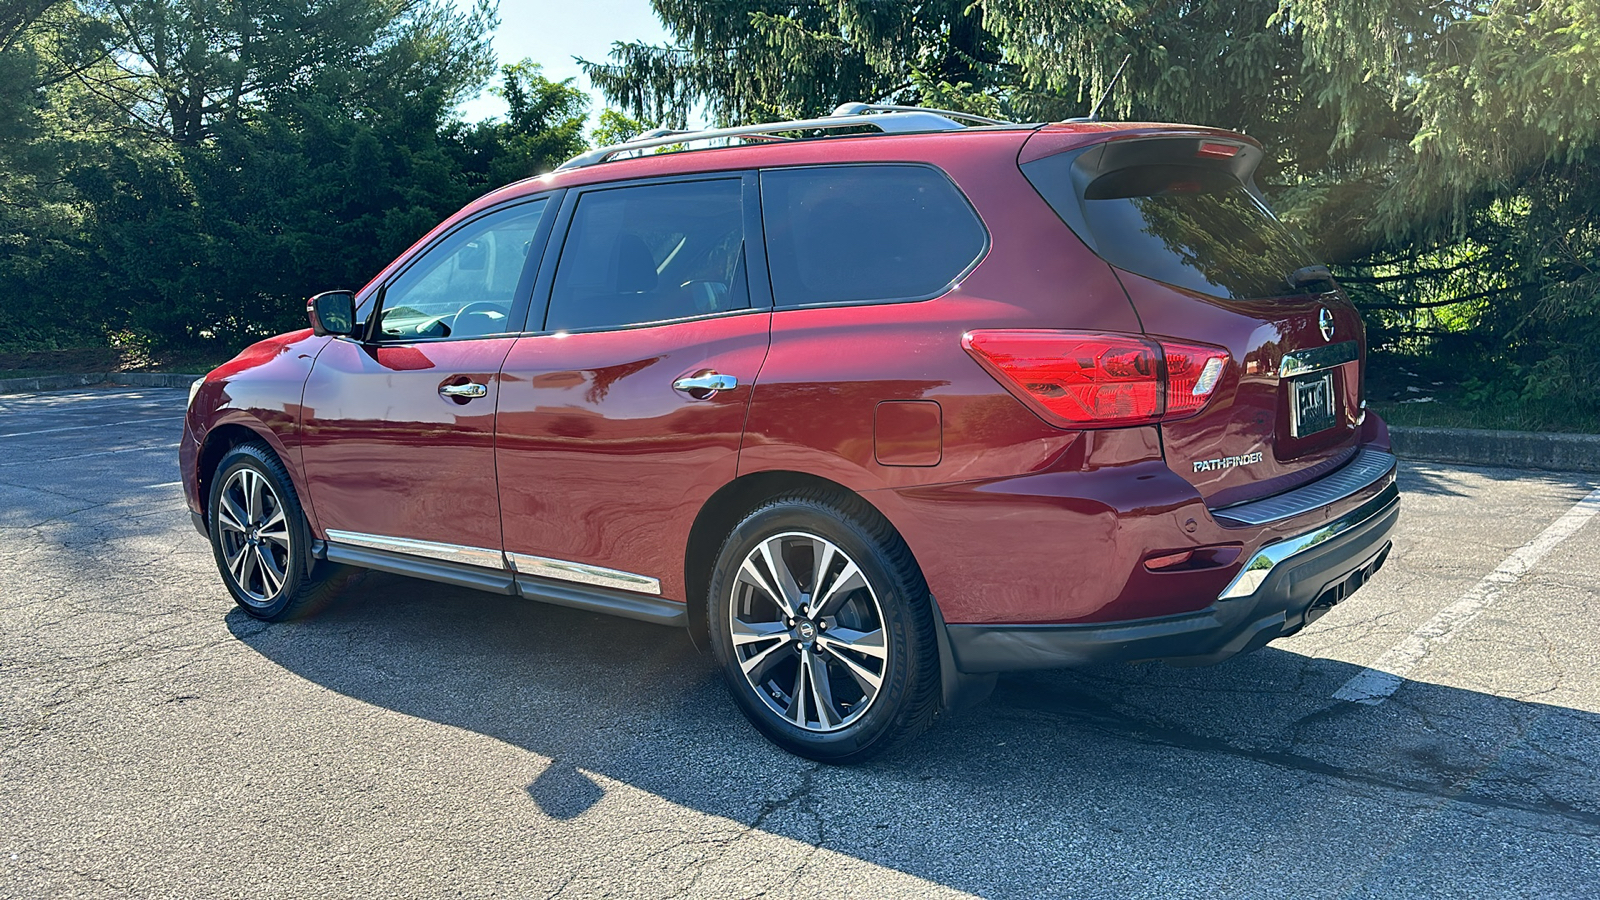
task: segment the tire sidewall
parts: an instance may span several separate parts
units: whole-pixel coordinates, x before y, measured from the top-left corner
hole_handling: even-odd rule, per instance
[[[235,448],[225,455],[212,478],[208,503],[208,521],[213,555],[224,584],[239,607],[253,617],[270,620],[281,617],[296,599],[306,571],[306,555],[310,547],[305,532],[304,519],[296,496],[279,462],[267,451],[253,444],[244,444]],[[250,468],[268,481],[283,507],[289,522],[289,548],[284,586],[269,604],[263,605],[248,597],[236,582],[226,563],[223,547],[218,512],[224,488],[230,478],[242,468]]]
[[[912,586],[900,583],[877,541],[849,516],[828,505],[806,500],[788,500],[770,504],[749,515],[732,531],[719,552],[706,600],[713,652],[736,703],[757,728],[773,742],[796,754],[823,761],[841,761],[850,757],[869,755],[880,742],[894,739],[906,719],[919,666],[926,665],[926,649],[919,646],[909,607]],[[830,540],[856,562],[877,597],[890,650],[881,691],[857,721],[838,732],[820,733],[800,728],[776,715],[755,693],[738,664],[730,632],[732,577],[746,556],[764,540],[788,532],[802,532]]]

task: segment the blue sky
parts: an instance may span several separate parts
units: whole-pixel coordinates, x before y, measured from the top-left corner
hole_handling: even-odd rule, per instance
[[[528,58],[543,65],[545,76],[555,81],[573,77],[577,86],[592,93],[591,125],[603,105],[603,98],[593,90],[573,57],[604,62],[614,41],[642,40],[660,44],[668,39],[647,0],[502,0],[499,12],[501,23],[493,38],[493,46],[502,65]],[[504,102],[486,93],[460,107],[464,119],[471,121],[504,114]],[[472,0],[456,0],[458,6],[470,6]]]

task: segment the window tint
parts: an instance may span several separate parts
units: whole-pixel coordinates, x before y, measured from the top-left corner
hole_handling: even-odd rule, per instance
[[[741,181],[734,179],[635,186],[587,192],[580,197],[558,262],[545,329],[560,330],[622,326],[748,308],[750,304],[745,268]]]
[[[1099,254],[1112,265],[1159,281],[1225,299],[1251,299],[1286,295],[1292,292],[1285,276],[1315,262],[1282,224],[1237,179],[1227,172],[1190,166],[1139,166],[1110,173],[1091,182],[1084,194],[1084,214]]]
[[[547,202],[542,199],[493,212],[465,225],[426,251],[385,289],[380,328],[385,338],[402,340],[420,338],[467,337],[503,333],[513,327],[510,318],[531,245]]]
[[[981,254],[986,242],[986,231],[966,200],[941,173],[923,166],[867,165],[765,171],[761,174],[763,217],[775,303],[780,306],[925,298],[942,292]]]

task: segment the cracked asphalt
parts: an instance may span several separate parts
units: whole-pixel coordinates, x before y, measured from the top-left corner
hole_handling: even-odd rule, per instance
[[[1594,489],[1584,477],[1418,464],[1403,467],[1404,514],[1393,555],[1374,582],[1301,634],[1220,666],[1190,670],[1147,664],[1004,677],[990,703],[944,720],[910,749],[860,768],[823,768],[776,751],[741,720],[710,666],[679,631],[374,573],[312,621],[266,626],[235,613],[181,501],[175,455],[184,391],[104,389],[0,399],[0,897],[945,897],[1597,897],[1600,882],[1600,519],[1586,523],[1419,664],[1391,699],[1375,707],[1332,699],[1342,684],[1467,591]]]

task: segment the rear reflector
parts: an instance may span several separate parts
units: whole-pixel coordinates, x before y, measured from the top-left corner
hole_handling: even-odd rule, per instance
[[[1153,339],[1138,335],[1057,331],[975,330],[964,335],[963,346],[999,383],[1049,422],[1062,428],[1100,428],[1154,423],[1195,415],[1206,405],[1225,372],[1230,356],[1223,348]]]

